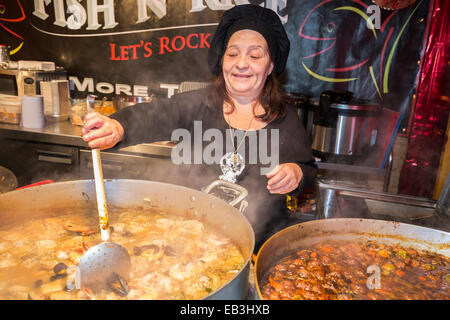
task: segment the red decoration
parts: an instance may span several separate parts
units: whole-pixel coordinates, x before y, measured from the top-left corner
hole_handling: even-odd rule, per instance
[[[446,142],[445,134],[450,111],[449,86],[450,81],[449,76],[450,68],[448,62],[450,58],[450,0],[435,0],[431,18],[430,29],[421,72],[415,109],[412,119],[412,123],[407,154],[401,173],[398,193],[421,197],[432,198],[434,190],[442,152]]]
[[[380,7],[384,9],[391,10],[397,10],[405,8],[417,1],[415,0],[372,0],[372,2],[376,4]]]

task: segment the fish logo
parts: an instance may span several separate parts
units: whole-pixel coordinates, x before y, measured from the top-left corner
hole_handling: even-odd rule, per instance
[[[387,28],[389,22],[400,10],[394,11],[387,16],[379,29],[376,28],[368,14],[369,5],[360,0],[349,0],[349,5],[337,6],[338,1],[341,5],[343,1],[329,0],[323,0],[313,7],[308,13],[302,23],[298,33],[300,37],[309,41],[315,41],[316,52],[305,56],[301,57],[301,65],[309,75],[321,81],[336,83],[350,82],[358,80],[359,77],[351,76],[352,72],[358,71],[361,75],[361,68],[367,67],[374,86],[381,100],[384,94],[389,93],[389,74],[394,54],[398,45],[399,40],[414,14],[424,0],[421,0],[412,11],[403,24],[399,31],[393,27]],[[353,59],[350,62],[348,57],[344,57],[342,64],[319,71],[313,69],[308,60],[321,55],[328,56],[326,55],[338,54],[335,47],[340,44],[346,46],[346,44],[356,49],[361,45],[372,46],[372,50],[366,50],[367,56],[360,56],[358,60]],[[350,40],[339,37],[337,25],[331,21],[327,21],[323,24],[324,17],[322,13],[327,11],[330,12],[331,16],[345,13],[350,16],[356,14],[367,27],[367,29],[355,28],[359,30],[359,35],[350,35]],[[318,30],[309,25],[317,26],[318,23],[325,26],[320,35],[311,35],[310,30]],[[377,80],[374,66],[379,63],[378,75],[379,79]],[[393,44],[389,47],[390,40],[395,36]],[[360,30],[367,30],[364,35]],[[378,55],[372,53],[379,51]],[[384,58],[388,52],[387,60]]]
[[[0,34],[6,31],[7,35],[11,40],[7,40],[11,45],[12,49],[10,51],[10,55],[17,53],[22,47],[24,43],[24,38],[16,32],[12,30],[13,28],[9,25],[23,21],[26,19],[26,15],[20,2],[20,0],[17,0],[17,8],[12,8],[12,6],[7,7],[5,4],[0,4]],[[16,11],[20,12],[19,17],[7,17],[8,13],[14,10],[11,9],[19,9]]]

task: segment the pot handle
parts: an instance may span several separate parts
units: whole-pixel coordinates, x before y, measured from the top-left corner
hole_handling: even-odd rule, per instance
[[[248,193],[247,189],[241,186],[227,181],[221,180],[215,180],[204,188],[203,192],[208,193],[206,194],[211,194],[228,202],[231,206],[235,206],[240,203],[239,210],[242,214],[248,205],[248,202],[244,200]]]
[[[332,97],[331,92],[327,91],[320,94],[318,118],[313,120],[315,120],[315,122],[314,123],[321,126],[327,127],[331,126],[328,120],[329,118],[329,108],[331,104]]]

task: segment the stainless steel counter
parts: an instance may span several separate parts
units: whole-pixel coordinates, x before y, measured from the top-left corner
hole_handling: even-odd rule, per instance
[[[58,122],[47,122],[43,128],[38,129],[24,128],[19,125],[9,124],[0,124],[0,164],[13,172],[16,176],[20,187],[45,180],[61,181],[87,179],[92,178],[92,155],[87,143],[82,140],[82,127],[74,125],[68,121]],[[147,168],[156,168],[164,166],[170,163],[171,152],[174,145],[162,142],[147,144],[142,144],[120,149],[106,150],[102,151],[103,172],[106,179],[154,179],[156,172]]]
[[[89,148],[86,142],[82,141],[82,127],[74,125],[68,121],[62,121],[60,122],[47,122],[43,128],[37,129],[25,128],[15,124],[6,124],[0,123],[0,137],[3,138],[54,144],[78,147],[83,148]],[[163,142],[158,143],[142,144],[125,148],[118,150],[119,153],[136,154],[152,156],[170,157],[173,147],[174,146]]]

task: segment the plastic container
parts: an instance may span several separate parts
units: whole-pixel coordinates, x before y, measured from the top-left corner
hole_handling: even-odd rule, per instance
[[[70,115],[70,120],[72,124],[76,125],[83,126],[83,120],[87,112],[87,104],[86,99],[71,99],[71,106],[72,104]],[[100,100],[95,100],[94,105],[94,111],[104,115],[108,116],[116,112],[116,108],[114,106],[112,101]]]
[[[75,125],[83,126],[83,120],[85,115],[87,114],[86,99],[71,99],[71,105],[72,105],[71,109],[70,114],[69,113],[71,123]]]
[[[116,109],[112,101],[100,100],[95,100],[94,109],[94,111],[100,113],[100,114],[108,116],[116,112]]]
[[[45,125],[44,102],[43,95],[23,95],[22,98],[22,107],[21,122],[21,126],[25,128],[43,128]]]
[[[0,122],[5,123],[16,124],[20,124],[21,112],[21,97],[15,96],[0,94]]]

